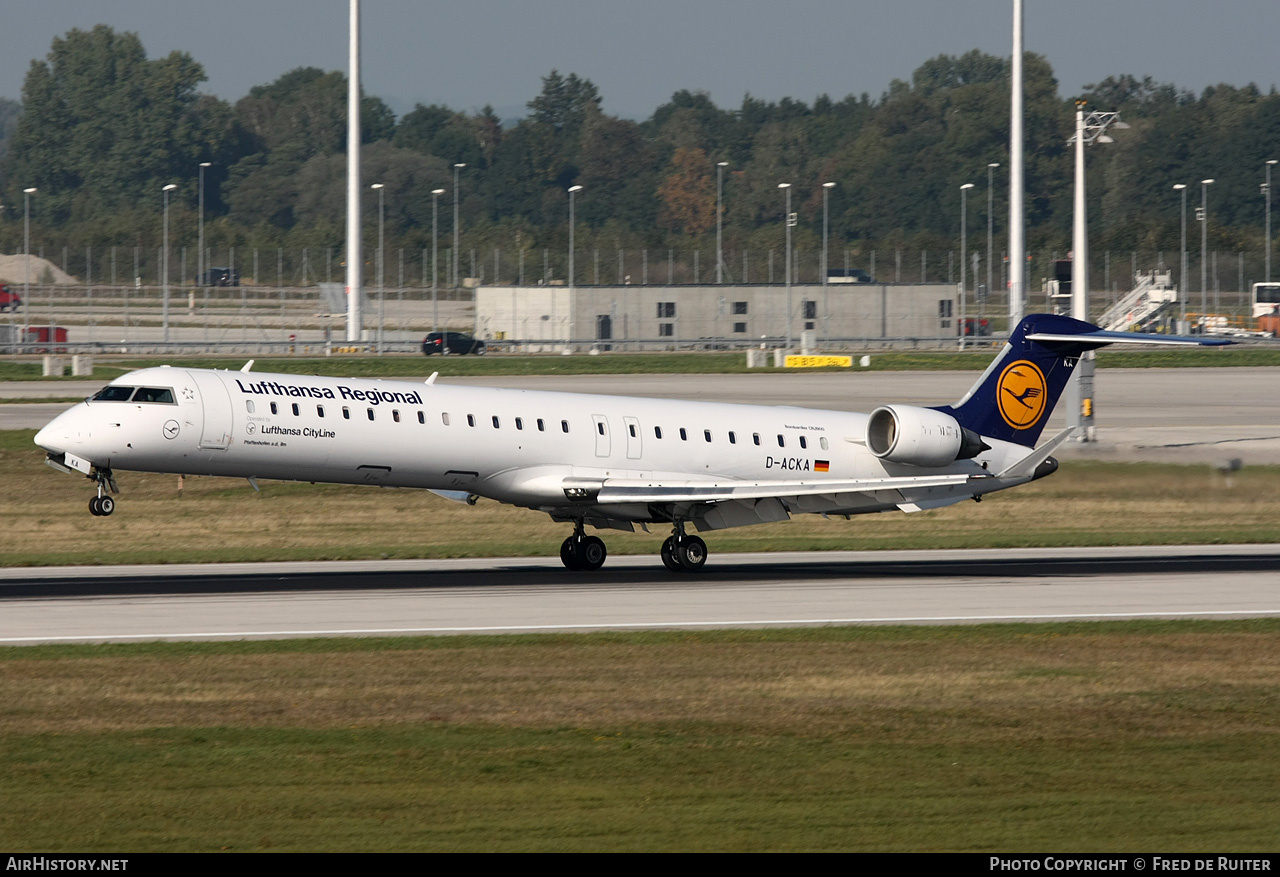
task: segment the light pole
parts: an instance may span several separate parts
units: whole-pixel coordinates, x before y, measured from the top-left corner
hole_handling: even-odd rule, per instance
[[[1279,160],[1269,160],[1265,162],[1266,180],[1263,190],[1265,205],[1265,278],[1266,283],[1271,283],[1271,174],[1272,166],[1276,165]]]
[[[791,231],[792,223],[791,212],[791,183],[782,183],[777,186],[785,192],[785,255],[786,309],[786,336],[785,349],[790,350],[792,343],[793,332],[792,319],[792,298]]]
[[[433,332],[439,331],[437,287],[438,230],[438,197],[444,193],[445,189],[434,189],[431,193],[433,197],[433,225],[432,248],[432,286],[433,320]]]
[[[723,284],[722,219],[723,187],[723,170],[729,163],[725,161],[717,162],[717,198],[716,221],[717,247],[716,284]]]
[[[1174,184],[1173,189],[1181,193],[1181,240],[1179,290],[1180,315],[1179,319],[1178,334],[1186,333],[1186,277],[1188,265],[1187,258],[1186,193],[1187,188],[1186,184]]]
[[[569,202],[569,236],[568,259],[569,309],[568,340],[571,346],[574,329],[575,299],[575,195],[584,188],[580,185],[575,185],[568,188]]]
[[[828,247],[829,225],[829,192],[835,186],[835,182],[823,182],[823,240],[822,263],[822,280],[824,295],[824,313],[823,317],[824,327],[824,344],[829,342],[829,252]]]
[[[162,188],[164,206],[163,215],[162,291],[162,315],[163,339],[166,343],[170,341],[169,318],[169,193],[177,188],[177,184],[168,184]]]
[[[378,286],[379,304],[377,342],[377,349],[378,355],[382,355],[384,342],[384,303],[385,299],[384,280],[384,227],[385,185],[381,183],[374,183],[370,188],[377,191],[379,196],[378,254]]]
[[[965,328],[964,324],[965,310],[966,281],[967,241],[967,190],[974,188],[974,184],[967,183],[960,186],[961,201],[960,234],[960,314],[959,328],[960,350],[965,348]]]
[[[212,162],[203,162],[199,164],[198,227],[197,284],[205,287],[204,268],[204,173],[206,168],[212,166]]]
[[[24,279],[23,308],[24,317],[22,341],[26,342],[29,329],[29,306],[30,256],[29,211],[30,196],[39,190],[35,187],[24,188]]]
[[[1202,196],[1202,204],[1199,212],[1202,225],[1201,272],[1201,313],[1202,327],[1207,307],[1207,232],[1208,221],[1207,204],[1207,187],[1216,181],[1212,178],[1201,180]]]
[[[993,275],[993,169],[1000,167],[999,163],[992,162],[987,165],[988,175],[987,208],[987,273],[986,296],[990,296],[992,291]],[[980,325],[982,307],[977,307],[977,317]]]
[[[454,171],[454,187],[453,194],[454,198],[453,211],[453,242],[452,265],[452,285],[455,290],[458,286],[458,253],[460,244],[459,225],[459,171],[466,167],[466,163],[456,163],[453,165]]]

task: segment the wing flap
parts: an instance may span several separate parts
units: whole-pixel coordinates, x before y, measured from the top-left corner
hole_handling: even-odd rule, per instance
[[[962,474],[836,480],[720,481],[701,482],[693,481],[663,483],[644,480],[607,479],[593,483],[599,487],[590,490],[596,503],[629,503],[720,502],[834,494],[865,493],[887,490],[905,490],[933,487],[956,486],[991,477]],[[585,488],[583,480],[565,479],[566,490]]]

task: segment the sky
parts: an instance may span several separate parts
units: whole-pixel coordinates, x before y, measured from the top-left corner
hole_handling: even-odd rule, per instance
[[[573,72],[597,84],[607,113],[642,120],[679,90],[706,91],[720,107],[737,107],[746,93],[768,100],[868,93],[877,99],[894,79],[908,80],[920,63],[939,54],[959,55],[975,48],[1000,57],[1011,54],[1011,0],[546,0],[362,0],[363,73],[365,93],[381,97],[400,115],[422,102],[470,112],[490,104],[504,120],[522,117],[548,71]],[[204,66],[209,79],[201,89],[232,102],[299,65],[346,71],[348,2],[339,0],[59,0],[29,2],[6,2],[0,32],[0,96],[18,100],[30,61],[44,58],[54,37],[101,23],[139,34],[150,58],[184,50]],[[1280,83],[1276,37],[1280,32],[1280,0],[1026,0],[1025,48],[1049,58],[1064,98],[1111,74],[1145,75],[1198,93],[1210,84],[1256,84],[1265,91]]]

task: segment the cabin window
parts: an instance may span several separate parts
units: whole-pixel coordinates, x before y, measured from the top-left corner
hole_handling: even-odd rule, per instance
[[[374,408],[367,408],[367,416],[369,421],[374,421],[375,417]]]
[[[710,430],[704,430],[704,438],[706,442],[710,443],[712,440],[712,435]]]
[[[275,415],[279,413],[278,410],[278,406],[276,402],[272,401],[270,404],[270,410],[271,414]]]
[[[660,426],[655,426],[654,431],[656,439],[662,439],[662,430]]]
[[[343,419],[349,420],[351,415],[350,414],[350,409],[344,405],[342,409],[343,415]]]
[[[292,412],[294,416],[300,416],[300,409],[298,403],[292,403],[291,408]]]
[[[393,409],[392,413],[393,417],[393,421],[397,423],[401,422],[401,416],[399,411]]]
[[[317,414],[319,418],[324,418],[325,415],[323,406],[317,405]]]
[[[567,420],[562,420],[561,422],[562,432],[567,434],[569,431],[569,424]]]
[[[687,441],[687,433],[685,428],[680,428],[679,431],[680,439],[683,441]]]
[[[448,412],[442,412],[441,415],[443,425],[446,427],[450,425],[450,418]]]
[[[541,417],[536,420],[537,430],[541,432],[545,431],[545,426],[544,421]]]
[[[420,410],[417,413],[417,417],[419,424],[425,424],[425,413]]]
[[[603,422],[597,422],[597,428],[598,434],[603,436],[605,433],[605,426]]]
[[[807,438],[803,435],[799,437],[799,444],[802,449],[807,449]]]
[[[467,414],[467,423],[469,427],[475,427],[475,417],[471,414]]]
[[[635,424],[628,424],[629,435],[633,438],[637,437],[637,429]]]
[[[493,428],[498,429],[500,428],[500,421],[498,416],[492,416],[491,421],[492,419],[492,424]]]
[[[523,430],[523,421],[521,417],[516,417],[514,421],[516,430]]]
[[[753,433],[753,442],[755,446],[761,446],[761,439],[759,433]]]
[[[778,434],[777,437],[778,447],[785,447],[785,439],[783,434]]]
[[[735,432],[731,431],[728,433],[728,437],[730,444],[736,444],[736,436]]]
[[[246,400],[246,409],[249,414],[255,414],[255,408],[253,400]]]
[[[828,443],[828,439],[825,437],[820,437],[820,446],[822,450],[827,450],[829,446]]]

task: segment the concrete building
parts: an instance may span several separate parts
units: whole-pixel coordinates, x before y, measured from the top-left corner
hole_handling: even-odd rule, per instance
[[[659,286],[487,286],[476,288],[476,334],[484,338],[513,340],[536,351],[572,344],[632,349],[715,347],[784,346],[790,330],[793,348],[800,346],[802,332],[813,332],[818,347],[862,346],[895,339],[917,339],[942,342],[959,337],[959,292],[956,284],[939,283],[919,284],[795,284],[791,288],[791,319],[788,327],[786,286],[778,284]]]

